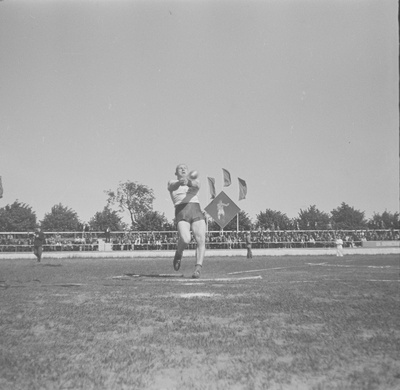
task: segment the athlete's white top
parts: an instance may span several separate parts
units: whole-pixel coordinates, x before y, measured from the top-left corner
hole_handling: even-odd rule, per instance
[[[185,186],[180,186],[177,190],[173,191],[170,191],[171,198],[173,202],[174,206],[185,203],[200,203],[197,194],[199,192],[199,188],[186,186],[184,185]]]
[[[339,239],[336,240],[336,244],[338,247],[342,247],[343,243],[343,240],[339,238]]]

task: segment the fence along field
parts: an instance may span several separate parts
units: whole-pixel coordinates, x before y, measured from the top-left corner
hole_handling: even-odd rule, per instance
[[[343,238],[344,246],[352,248],[364,246],[366,242],[378,241],[385,242],[390,245],[396,243],[399,247],[400,233],[399,229],[380,229],[378,230],[287,230],[265,231],[251,231],[251,237],[254,249],[299,248],[326,248],[335,247],[334,239],[337,235]],[[121,232],[111,232],[109,237],[110,249],[114,251],[151,250],[176,250],[177,231],[153,231],[149,232],[129,231]],[[45,232],[46,242],[43,248],[44,252],[83,251],[99,251],[101,246],[105,239],[105,232]],[[207,249],[245,249],[245,239],[246,231],[209,231],[206,236],[207,240],[206,245]],[[33,233],[27,232],[0,232],[0,253],[25,252],[32,252]],[[196,245],[194,239],[189,245],[189,249],[195,249]]]
[[[159,258],[139,259],[44,259],[42,264],[27,260],[2,260],[0,270],[0,389],[317,389],[396,389],[400,387],[400,369],[398,355],[400,349],[399,264],[397,255],[367,256],[354,255],[349,257],[317,256],[258,257],[248,261],[242,257],[222,258],[207,258],[201,280],[189,280],[195,258],[184,258],[180,272],[173,274],[171,262]]]

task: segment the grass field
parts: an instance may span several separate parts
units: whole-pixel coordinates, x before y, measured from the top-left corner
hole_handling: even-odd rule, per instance
[[[331,389],[400,389],[400,301],[399,260],[397,255],[367,256],[352,255],[340,259],[333,256],[305,256],[238,258],[206,258],[201,280],[191,280],[194,258],[184,258],[180,272],[174,273],[171,259],[45,259],[39,264],[32,260],[1,260],[0,265],[0,389]],[[170,278],[169,274],[184,275]]]

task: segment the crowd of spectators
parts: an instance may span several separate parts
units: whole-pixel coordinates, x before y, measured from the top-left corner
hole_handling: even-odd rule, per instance
[[[315,230],[311,231],[279,231],[251,231],[252,248],[320,248],[335,247],[334,240],[341,237],[344,242],[345,247],[361,247],[363,241],[391,241],[400,239],[399,231],[388,230],[374,231],[364,230],[352,231]],[[246,232],[225,232],[222,234],[218,232],[208,233],[208,248],[229,249],[244,248]]]
[[[323,248],[334,247],[334,240],[340,237],[344,242],[344,247],[361,247],[363,241],[387,241],[400,240],[399,230],[359,230],[345,231],[323,230],[294,230],[290,231],[278,230],[267,230],[263,231],[251,231],[252,248]],[[125,231],[123,232],[111,232],[107,239],[113,251],[150,250],[176,250],[177,232],[147,232]],[[105,240],[105,233],[99,232],[51,233],[45,233],[46,241],[43,251],[97,251],[99,247],[99,240]],[[247,231],[218,231],[216,232],[207,232],[206,239],[206,249],[244,249]],[[33,243],[33,233],[0,233],[0,252],[31,252]],[[193,239],[188,248],[194,249],[196,245]]]

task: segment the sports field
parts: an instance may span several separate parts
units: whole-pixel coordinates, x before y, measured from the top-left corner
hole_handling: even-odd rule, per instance
[[[173,272],[171,259],[45,259],[39,264],[32,260],[0,260],[0,389],[353,389],[400,389],[400,301],[399,260],[397,255],[353,255],[340,258],[333,256],[305,256],[259,257],[247,261],[244,257],[206,258],[201,280],[190,280],[195,258],[184,258],[179,272]]]

